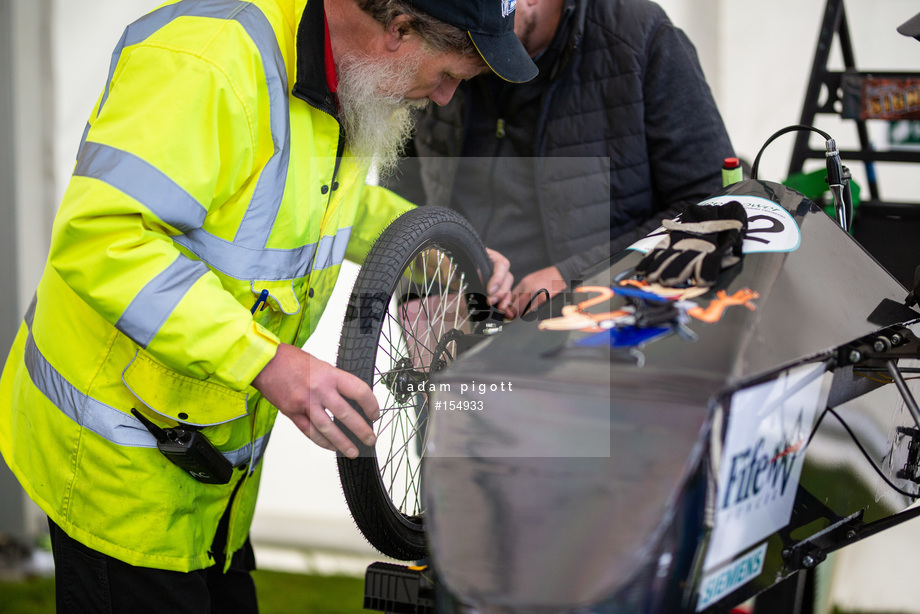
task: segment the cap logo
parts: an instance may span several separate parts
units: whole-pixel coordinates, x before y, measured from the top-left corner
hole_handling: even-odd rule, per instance
[[[501,0],[502,18],[507,17],[515,11],[516,5],[516,0]]]

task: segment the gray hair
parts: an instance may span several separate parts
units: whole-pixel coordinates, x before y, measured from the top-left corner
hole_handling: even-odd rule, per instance
[[[384,26],[389,26],[393,19],[400,15],[405,15],[409,17],[408,27],[413,30],[433,49],[440,52],[457,52],[465,56],[478,54],[476,49],[466,31],[452,25],[436,19],[428,14],[417,9],[412,5],[404,0],[357,0],[359,7]]]

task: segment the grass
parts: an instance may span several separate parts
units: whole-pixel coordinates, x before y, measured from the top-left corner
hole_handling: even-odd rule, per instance
[[[328,576],[307,575],[265,571],[255,571],[253,575],[257,588],[257,593],[261,614],[289,614],[311,612],[326,614],[354,614],[367,612],[363,607],[364,577]]]
[[[259,570],[253,573],[260,607],[260,614],[288,614],[310,612],[325,614],[356,614],[368,612],[363,609],[363,578],[358,577],[306,575]],[[54,614],[54,580],[50,578],[32,578],[19,582],[0,582],[0,614]]]
[[[32,578],[19,582],[0,582],[0,614],[18,614],[22,613],[35,614],[51,614],[55,612],[53,580],[46,578]]]

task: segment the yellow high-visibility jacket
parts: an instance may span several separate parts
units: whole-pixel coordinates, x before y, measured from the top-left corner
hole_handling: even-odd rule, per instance
[[[345,154],[334,102],[325,81],[323,4],[321,0],[184,0],[165,3],[127,28],[112,57],[108,80],[83,136],[72,178],[55,222],[48,263],[0,378],[0,451],[31,497],[65,532],[85,545],[131,564],[185,572],[214,564],[209,552],[220,518],[232,498],[227,555],[243,546],[253,515],[263,453],[277,412],[250,384],[283,342],[301,345],[313,331],[327,301],[344,257],[360,262],[385,225],[412,205],[383,189],[365,185],[365,171]],[[152,436],[130,412],[135,407],[159,426],[196,425],[237,469],[227,485],[201,484],[161,455]],[[262,290],[269,290],[266,309],[250,313]],[[291,488],[310,488],[298,480]]]

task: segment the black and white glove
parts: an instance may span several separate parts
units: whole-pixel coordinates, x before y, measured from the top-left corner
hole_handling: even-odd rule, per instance
[[[679,221],[665,220],[662,225],[668,230],[668,235],[651,250],[636,267],[636,272],[645,276],[646,281],[671,287],[689,284],[706,287],[712,286],[716,281],[720,271],[739,262],[742,256],[742,244],[747,225],[747,214],[739,201],[731,201],[722,205],[689,205],[681,215]]]

